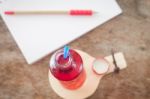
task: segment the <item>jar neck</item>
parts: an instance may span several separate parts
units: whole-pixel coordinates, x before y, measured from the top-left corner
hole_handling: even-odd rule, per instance
[[[63,55],[63,53],[64,55],[63,50],[61,50],[57,52],[55,56],[55,59],[56,69],[57,67],[63,69],[67,69],[72,66],[72,61],[73,61],[72,57],[70,53],[69,54],[67,58],[64,58]]]

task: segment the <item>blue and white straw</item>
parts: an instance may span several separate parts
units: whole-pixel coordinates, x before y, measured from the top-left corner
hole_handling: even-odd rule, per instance
[[[69,56],[69,48],[70,50],[69,46],[64,46],[64,55],[63,55],[65,59]]]

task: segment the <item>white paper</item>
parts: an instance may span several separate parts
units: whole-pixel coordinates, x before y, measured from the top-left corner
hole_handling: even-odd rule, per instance
[[[29,64],[33,63],[47,55],[53,51],[68,43],[84,34],[107,21],[112,18],[116,16],[122,12],[115,0],[0,0],[3,1],[0,5],[0,13],[9,30],[11,33],[26,59]],[[92,16],[80,16],[60,15],[8,15],[4,15],[4,11],[9,10],[69,10],[72,9],[90,9],[98,12],[99,13]]]

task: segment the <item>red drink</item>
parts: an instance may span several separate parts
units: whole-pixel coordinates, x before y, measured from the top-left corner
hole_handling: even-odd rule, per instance
[[[64,87],[70,89],[76,89],[80,87],[83,83],[84,82],[86,77],[85,72],[83,68],[83,62],[81,56],[75,51],[71,49],[69,51],[69,56],[65,59],[63,56],[63,50],[60,50],[53,54],[50,61],[50,70],[54,77],[57,78]]]

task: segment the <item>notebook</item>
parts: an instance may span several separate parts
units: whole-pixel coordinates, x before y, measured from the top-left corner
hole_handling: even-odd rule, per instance
[[[28,64],[31,64],[39,60],[50,53],[81,36],[91,30],[102,24],[107,21],[120,14],[122,11],[115,0],[0,0],[0,14],[2,18],[7,26],[9,30],[12,35],[25,58]],[[80,16],[60,15],[45,15],[15,15],[11,16],[7,15],[4,15],[4,11],[9,10],[68,10],[72,9],[90,9],[95,11],[99,13],[92,16]]]

